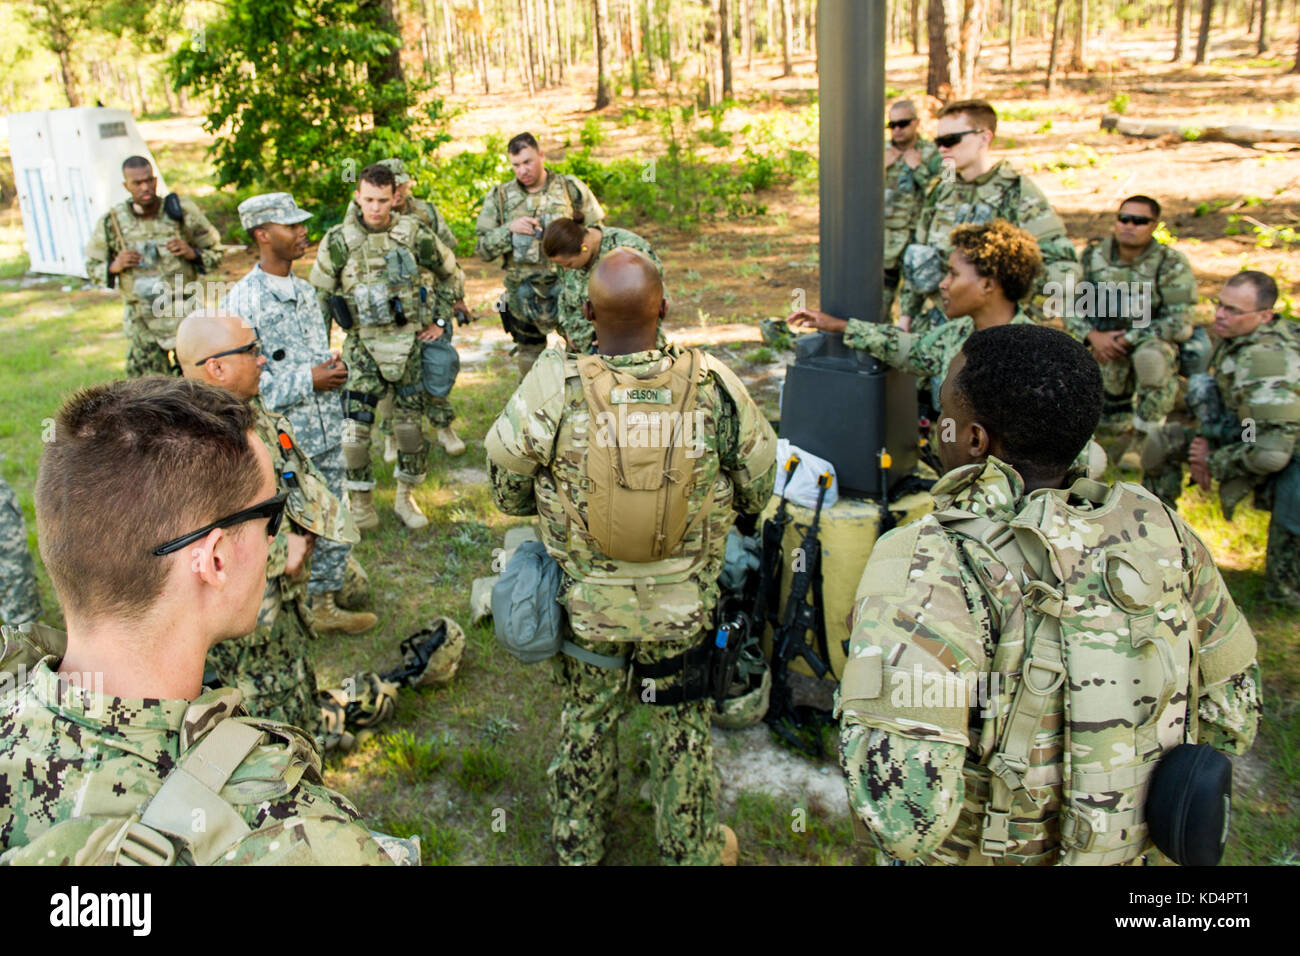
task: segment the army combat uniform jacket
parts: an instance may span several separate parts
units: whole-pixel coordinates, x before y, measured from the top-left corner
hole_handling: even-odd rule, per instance
[[[932,324],[942,324],[943,314],[937,303],[937,291],[952,250],[950,235],[955,226],[968,223],[982,224],[1000,218],[1029,232],[1039,243],[1045,269],[1045,281],[1063,283],[1071,275],[1077,284],[1081,271],[1075,249],[1067,237],[1064,225],[1035,183],[1003,160],[983,175],[967,182],[959,176],[939,178],[930,189],[918,218],[911,245],[903,253],[903,286],[899,298],[900,314],[913,316],[913,330],[924,333]]]
[[[888,855],[930,864],[1010,863],[1052,865],[1063,852],[1063,781],[1068,776],[1066,720],[1085,746],[1113,726],[1135,733],[1128,711],[1149,712],[1150,704],[1130,703],[1132,689],[1115,698],[1114,720],[1086,724],[1066,713],[1061,681],[1049,690],[1026,766],[1017,769],[1026,789],[1016,790],[1003,836],[1005,855],[994,859],[981,854],[981,836],[994,780],[988,763],[1005,730],[1014,690],[1037,651],[1042,627],[1030,632],[1025,607],[1039,592],[1015,582],[1009,566],[985,559],[943,521],[951,510],[1007,522],[1035,501],[1054,500],[1088,512],[1088,500],[1045,488],[1027,496],[1019,473],[994,457],[950,471],[934,487],[935,513],[882,537],[863,571],[853,616],[849,662],[874,658],[885,665],[878,688],[850,687],[849,664],[841,690],[843,761],[852,813]],[[1144,493],[1132,518],[1110,516],[1108,527],[1133,527],[1112,542],[1164,574],[1156,638],[1164,627],[1188,653],[1173,652],[1177,678],[1196,686],[1195,739],[1231,753],[1243,754],[1253,741],[1260,712],[1259,681],[1253,634],[1229,594],[1207,548],[1178,517]],[[1163,657],[1107,632],[1089,631],[1070,639],[1115,667],[1131,668],[1135,654],[1150,668]],[[1049,536],[1064,549],[1094,548],[1100,527],[1083,517],[1052,524]],[[1162,752],[1187,733],[1185,694],[1175,688],[1158,726]],[[1109,773],[1099,789],[1119,802],[1128,777]],[[1105,862],[1130,861],[1148,845],[1141,843]],[[1096,759],[1123,758],[1122,748],[1107,748]],[[1113,612],[1100,593],[1094,617]],[[1129,826],[1143,822],[1139,809],[1129,812]],[[1074,491],[1105,487],[1081,481]],[[952,696],[943,688],[948,680],[960,689]]]
[[[844,345],[869,353],[892,367],[912,375],[931,378],[935,384],[935,394],[947,374],[948,367],[974,329],[973,320],[970,316],[961,316],[923,334],[906,332],[896,326],[850,318],[844,334]],[[1033,324],[1033,320],[1018,307],[1009,324]]]
[[[884,206],[885,230],[883,266],[886,271],[899,269],[903,249],[910,241],[927,192],[942,170],[942,156],[932,141],[919,137],[914,145],[922,159],[915,168],[909,166],[901,155],[885,169],[885,183]]]
[[[626,247],[645,253],[662,272],[662,264],[649,242],[632,231],[603,225],[600,229],[602,238],[597,255],[584,267],[576,269],[559,268],[558,329],[565,339],[567,351],[585,353],[593,351],[596,331],[585,315],[583,307],[588,297],[588,283],[592,272],[602,256],[615,248]],[[551,331],[540,322],[541,331]]]
[[[201,837],[181,851],[177,862],[221,865],[264,864],[387,865],[391,859],[359,821],[357,812],[345,797],[323,786],[320,758],[309,738],[285,724],[240,716],[240,693],[232,689],[206,691],[194,700],[123,699],[95,691],[93,679],[78,687],[57,677],[59,651],[27,636],[7,633],[0,657],[0,672],[21,675],[19,684],[0,684],[0,852],[5,852],[4,862],[74,864],[113,862],[113,838],[149,806],[177,765],[221,723],[234,720],[243,725],[238,736],[247,750],[217,791],[196,783],[202,804],[187,801],[161,816],[180,817],[172,843],[191,839],[195,808],[202,807],[211,833],[219,825],[235,836],[246,833],[236,846],[207,860]],[[24,859],[22,849],[58,824],[77,818],[86,824],[66,831],[55,847],[43,845],[39,860]]]
[[[223,258],[219,234],[191,199],[180,197],[184,224],[172,220],[161,207],[151,219],[136,215],[129,199],[112,207],[93,227],[85,251],[87,276],[100,288],[119,288],[125,302],[124,328],[130,338],[142,338],[168,350],[174,349],[176,329],[185,315],[202,305],[204,296],[184,287],[215,268]],[[125,246],[141,252],[143,262],[114,276],[107,268]],[[182,259],[165,249],[168,240],[181,237],[198,253],[196,261]]]

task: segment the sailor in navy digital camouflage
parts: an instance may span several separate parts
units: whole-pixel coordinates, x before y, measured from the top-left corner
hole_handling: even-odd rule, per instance
[[[294,437],[324,478],[334,496],[345,502],[345,467],[342,448],[343,419],[342,392],[349,372],[339,353],[330,349],[328,327],[313,286],[292,271],[292,263],[307,251],[306,221],[312,215],[298,207],[289,193],[267,193],[248,198],[238,206],[242,226],[258,244],[262,260],[230,290],[225,307],[248,322],[258,333],[265,361],[258,391],[268,410],[285,416],[292,423]],[[309,592],[318,630],[361,633],[376,623],[373,615],[350,615],[336,603],[343,586],[352,545],[321,537],[313,554]]]
[[[889,108],[890,145],[885,149],[884,235],[883,266],[884,270],[883,315],[889,315],[897,287],[901,278],[901,256],[912,235],[925,198],[930,187],[942,172],[942,157],[933,142],[920,136],[920,120],[915,104],[909,100],[900,100]]]
[[[21,509],[15,493],[8,483],[0,479],[0,623],[17,625],[36,620],[42,614],[34,566],[27,544],[27,532]]]

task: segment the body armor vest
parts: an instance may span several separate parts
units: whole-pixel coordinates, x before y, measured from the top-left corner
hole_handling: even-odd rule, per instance
[[[136,266],[122,271],[116,278],[126,304],[163,349],[174,350],[177,329],[185,314],[185,285],[195,280],[197,273],[192,264],[169,251],[166,246],[170,240],[184,237],[179,223],[167,216],[161,208],[153,218],[137,217],[127,209],[128,203],[112,207],[107,215],[116,223],[126,247],[140,252],[141,262]],[[116,234],[108,223],[111,249],[117,247]]]

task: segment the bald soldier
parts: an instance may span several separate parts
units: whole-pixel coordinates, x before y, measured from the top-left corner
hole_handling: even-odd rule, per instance
[[[596,327],[597,354],[541,353],[486,438],[494,502],[508,515],[540,514],[542,543],[564,572],[560,601],[567,610],[564,653],[554,659],[563,694],[559,750],[549,769],[554,845],[562,864],[598,864],[618,782],[618,724],[633,704],[626,690],[631,679],[639,690],[635,700],[650,707],[651,779],[660,859],[669,864],[736,862],[735,836],[718,822],[710,737],[711,699],[696,676],[710,659],[713,614],[728,533],[739,511],[751,530],[771,494],[775,475],[775,435],[739,379],[722,363],[700,351],[656,346],[657,328],[667,309],[658,267],[643,253],[620,247],[601,257],[589,281],[585,316]],[[676,429],[654,423],[681,422]]]
[[[307,605],[307,582],[310,576],[310,558],[316,535],[353,544],[358,538],[348,509],[329,490],[324,476],[297,445],[288,419],[268,412],[258,393],[260,373],[265,361],[256,332],[241,318],[229,312],[201,310],[184,319],[177,333],[177,354],[185,376],[223,388],[250,405],[254,416],[254,429],[271,455],[279,491],[288,495],[285,524],[273,545],[267,567],[265,589],[255,631],[247,636],[218,644],[209,651],[209,664],[218,674],[220,684],[241,689],[249,713],[290,723],[314,735],[320,730],[315,678],[308,654],[308,641],[313,637]],[[359,631],[375,625],[375,615],[342,612],[357,617]]]

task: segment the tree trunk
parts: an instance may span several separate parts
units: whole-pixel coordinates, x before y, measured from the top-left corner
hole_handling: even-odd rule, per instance
[[[1171,62],[1180,62],[1184,57],[1185,53],[1187,30],[1187,0],[1176,0],[1175,13],[1175,48]]]
[[[490,80],[488,70],[488,62],[486,36],[487,26],[483,11],[482,0],[475,0],[475,9],[478,17],[477,32],[477,39],[479,52],[481,76],[484,94],[490,94]]]
[[[1080,71],[1086,69],[1087,55],[1086,47],[1088,24],[1088,0],[1078,0],[1076,27],[1074,39],[1074,43],[1069,70]]]
[[[959,67],[959,83],[958,98],[969,98],[975,94],[975,71],[982,38],[984,14],[984,0],[964,0],[959,37],[958,57]]]
[[[82,102],[75,75],[75,70],[73,66],[69,49],[63,47],[57,51],[64,90],[69,107],[80,107]]]
[[[148,112],[148,107],[145,84],[143,78],[139,57],[134,58],[134,59],[134,68],[140,104],[140,113],[144,114]]]
[[[1055,92],[1056,77],[1060,40],[1064,18],[1064,0],[1055,0],[1055,7],[1048,67],[1046,81],[1046,90],[1049,95]]]
[[[783,71],[782,76],[793,76],[793,69],[791,55],[792,29],[793,31],[791,4],[794,0],[779,0],[780,6],[782,55]]]
[[[948,26],[946,20],[944,0],[929,0],[927,15],[928,39],[929,49],[928,54],[927,93],[946,101],[951,98],[951,81],[948,43],[947,38]]]
[[[449,84],[451,93],[455,93],[456,60],[457,45],[456,41],[457,31],[453,32],[453,23],[454,15],[451,0],[442,0],[443,48],[446,54]]]
[[[608,16],[608,0],[592,0],[593,4],[594,28],[597,59],[597,85],[594,109],[599,110],[608,106],[611,102],[606,75]]]
[[[1297,40],[1296,55],[1295,62],[1290,72],[1293,74],[1300,74],[1300,34],[1298,34]]]
[[[919,12],[920,0],[910,0],[909,19],[909,39],[913,55],[919,55]]]
[[[1007,65],[1008,69],[1014,68],[1015,48],[1017,17],[1017,0],[1009,0],[1008,9],[1008,21],[1007,25],[1008,35],[1007,58]]]
[[[1208,37],[1214,11],[1214,0],[1201,0],[1201,17],[1198,29],[1197,44],[1194,64],[1201,65],[1205,64],[1208,48]]]
[[[731,29],[729,0],[720,0],[719,7],[720,50],[721,64],[722,99],[728,99],[733,98],[731,51]]]
[[[742,0],[740,8],[742,55],[745,60],[747,70],[752,70],[752,61],[754,42],[753,13],[753,0]]]
[[[817,57],[817,23],[818,9],[817,0],[809,0],[809,5],[807,15],[805,19],[806,31],[806,46],[813,58],[814,72],[819,72]]]
[[[394,37],[398,41],[392,50],[366,63],[366,74],[372,89],[377,90],[392,82],[405,87],[405,80],[401,60],[402,39],[394,8],[394,0],[379,0],[375,5],[375,26]],[[373,115],[374,127],[379,128],[399,124],[405,119],[406,105],[404,95],[393,101],[384,96],[378,100]]]
[[[1268,45],[1267,26],[1267,20],[1268,0],[1260,0],[1259,7],[1259,24],[1257,46],[1257,55],[1263,55],[1266,51]]]

